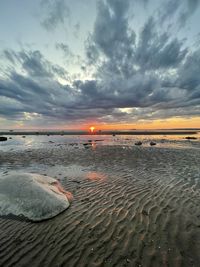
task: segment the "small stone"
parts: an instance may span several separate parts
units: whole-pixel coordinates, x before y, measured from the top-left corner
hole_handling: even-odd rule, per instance
[[[86,148],[88,148],[92,146],[92,143],[88,142],[90,143],[83,143],[83,146]]]
[[[194,137],[188,136],[186,137],[185,138],[185,139],[190,140],[196,140],[198,138]]]
[[[135,145],[139,146],[143,144],[142,143],[141,141],[137,141],[136,143],[135,141]]]
[[[156,145],[156,142],[152,141],[150,143],[151,147],[152,146]]]

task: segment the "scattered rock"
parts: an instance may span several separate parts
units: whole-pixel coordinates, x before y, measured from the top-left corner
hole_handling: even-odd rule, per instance
[[[90,143],[83,143],[83,146],[86,148],[90,148],[92,145],[92,143],[88,142]]]
[[[196,140],[198,138],[194,137],[187,136],[186,138],[185,136],[185,139],[190,140]]]
[[[135,141],[135,145],[139,146],[143,144],[142,143],[141,141],[137,141],[136,143]]]
[[[156,142],[152,141],[150,143],[151,147],[152,146],[156,145]]]
[[[7,137],[0,136],[0,141],[7,141]]]
[[[22,138],[26,138],[26,136],[22,136]]]

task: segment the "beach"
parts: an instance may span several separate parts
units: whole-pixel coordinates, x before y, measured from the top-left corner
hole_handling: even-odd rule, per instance
[[[184,136],[138,136],[69,136],[12,136],[12,138],[0,144],[0,176],[13,171],[20,171],[50,176],[58,180],[65,189],[73,194],[73,200],[69,208],[54,218],[38,223],[34,223],[10,216],[0,217],[0,266],[47,266],[92,267],[103,266],[108,267],[115,266],[119,267],[128,266],[195,266],[199,266],[200,258],[200,145],[199,135],[196,140],[186,140]],[[136,146],[134,142],[142,139],[142,146]],[[151,139],[155,142],[155,146],[150,146]]]

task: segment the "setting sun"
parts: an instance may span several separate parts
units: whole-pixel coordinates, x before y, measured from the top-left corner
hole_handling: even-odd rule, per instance
[[[95,129],[96,128],[92,126],[89,128],[91,133],[93,133]]]

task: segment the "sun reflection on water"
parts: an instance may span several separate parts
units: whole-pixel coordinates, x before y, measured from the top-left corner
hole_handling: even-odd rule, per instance
[[[86,175],[86,178],[91,181],[101,181],[106,180],[107,176],[104,174],[99,172],[91,171],[92,172],[88,172]]]

